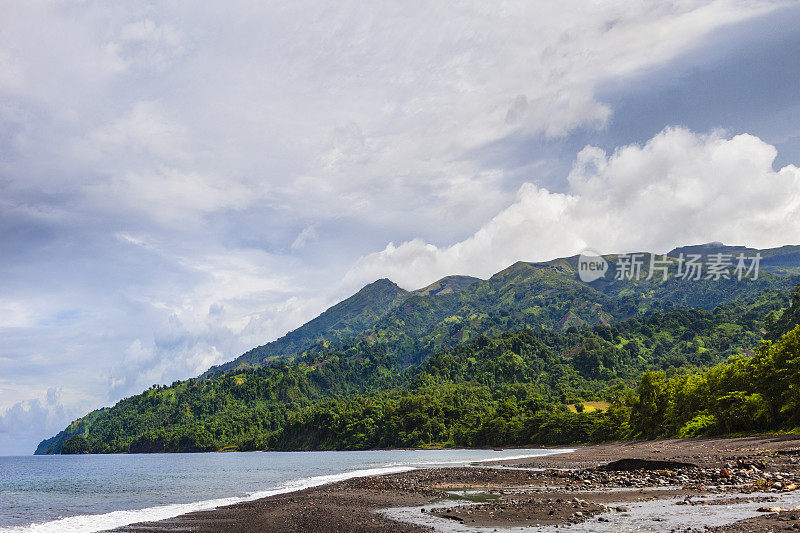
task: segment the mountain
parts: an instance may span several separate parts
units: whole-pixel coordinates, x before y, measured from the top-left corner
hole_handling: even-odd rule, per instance
[[[756,252],[756,249],[743,246],[727,246],[720,242],[712,242],[696,245],[691,245],[675,248],[666,255],[677,258],[681,254],[687,255],[692,254],[699,254],[704,255],[718,253],[724,253],[728,254],[752,252]]]
[[[657,278],[646,280],[649,267],[650,254],[643,254],[642,280],[615,279],[611,278],[585,283],[578,278],[578,257],[573,257],[538,263],[518,262],[488,279],[477,281],[452,294],[413,294],[366,330],[358,338],[326,347],[310,345],[305,351],[316,352],[328,350],[341,351],[361,341],[382,347],[402,364],[414,364],[444,348],[455,346],[479,335],[497,336],[506,331],[542,327],[559,331],[590,326],[607,325],[632,317],[679,307],[713,309],[720,305],[760,294],[769,289],[789,290],[800,280],[795,271],[789,272],[781,267],[777,273],[763,268],[757,280],[685,280],[672,278],[664,282]],[[615,268],[621,256],[606,256],[606,260]],[[672,258],[670,270],[674,273],[678,261]]]
[[[201,377],[207,377],[244,366],[258,366],[280,357],[295,357],[306,351],[340,350],[361,340],[384,346],[405,365],[417,362],[443,348],[457,345],[479,334],[498,335],[503,332],[528,327],[544,327],[560,330],[576,327],[606,325],[634,316],[675,307],[712,309],[719,305],[757,294],[768,288],[788,289],[796,284],[800,270],[800,245],[764,250],[710,243],[671,250],[671,272],[675,271],[679,253],[734,253],[762,254],[761,277],[756,281],[719,280],[688,281],[672,278],[663,283],[659,279],[617,280],[609,277],[586,284],[578,278],[578,256],[537,263],[518,262],[485,280],[467,276],[449,276],[421,289],[406,291],[386,279],[376,281],[308,323],[274,342],[258,347],[230,362],[210,369]],[[642,252],[642,278],[648,275],[651,254]],[[607,255],[606,259],[614,270],[618,264],[620,255]]]
[[[758,249],[741,246],[728,246],[718,242],[713,242],[699,245],[687,246],[674,249],[667,254],[676,258],[680,255],[699,254],[705,259],[711,254],[729,254],[735,259],[740,254],[752,255],[757,253],[762,256],[761,265],[765,271],[776,273],[797,272],[800,267],[800,246],[794,245],[789,245],[768,249]]]
[[[355,294],[330,308],[314,319],[274,341],[250,350],[233,361],[211,368],[202,376],[207,376],[224,372],[241,366],[264,364],[278,357],[296,354],[315,342],[328,340],[333,341],[349,338],[373,326],[378,319],[408,298],[411,294],[387,279],[380,279],[364,287]]]
[[[535,331],[536,352],[558,364],[532,367],[545,374],[533,381],[530,373],[524,374],[528,384],[553,398],[571,390],[600,391],[615,379],[630,384],[645,370],[654,368],[679,369],[718,363],[728,356],[752,348],[765,330],[784,332],[793,322],[793,311],[765,320],[764,316],[783,307],[800,281],[799,246],[761,250],[712,244],[674,249],[665,263],[670,279],[649,275],[651,260],[664,257],[641,253],[641,275],[637,280],[613,275],[631,258],[621,255],[603,256],[612,274],[588,283],[580,281],[578,256],[537,263],[518,262],[485,280],[463,276],[449,276],[421,289],[408,292],[387,279],[378,280],[278,340],[259,347],[192,380],[169,387],[158,387],[122,401],[110,410],[91,412],[55,437],[42,442],[36,453],[56,453],[70,435],[83,435],[99,452],[213,449],[229,444],[246,450],[245,439],[284,431],[286,418],[322,401],[413,386],[431,359],[468,345],[463,369],[475,368],[468,353],[482,350],[486,339],[498,339],[511,332]],[[682,279],[675,276],[680,265],[677,255],[697,252],[761,254],[763,263],[757,279]],[[519,364],[514,357],[508,356],[511,370]]]
[[[155,386],[108,409],[92,412],[38,447],[37,453],[59,453],[62,445],[78,436],[82,448],[97,453],[202,451],[225,449],[360,449],[372,447],[417,446],[434,442],[465,446],[500,444],[562,443],[586,435],[563,430],[562,405],[590,401],[612,401],[649,370],[663,370],[678,376],[692,369],[721,362],[758,344],[765,317],[788,303],[788,294],[770,290],[764,294],[710,310],[680,309],[629,319],[610,326],[557,331],[524,329],[490,337],[480,335],[453,348],[442,350],[420,363],[403,368],[384,351],[364,342],[340,352],[307,354],[290,363],[281,360],[256,368],[241,368],[210,379],[192,379],[167,386]],[[624,424],[604,429],[602,438],[624,437]],[[528,428],[502,420],[522,416],[531,418]],[[575,427],[583,427],[592,420],[585,420]]]
[[[41,441],[35,450],[34,455],[56,454],[61,453],[61,447],[69,438],[75,435],[83,435],[88,434],[93,424],[98,418],[109,411],[109,408],[102,408],[91,412],[83,417],[72,422],[67,428],[51,438]]]
[[[475,277],[454,275],[443,278],[424,288],[413,291],[406,291],[387,279],[380,279],[364,287],[355,294],[330,308],[314,319],[277,340],[249,351],[233,361],[211,368],[200,377],[205,377],[229,371],[242,366],[257,366],[283,356],[296,355],[316,343],[327,345],[352,339],[374,327],[377,322],[412,296],[427,296],[453,294],[481,280]]]

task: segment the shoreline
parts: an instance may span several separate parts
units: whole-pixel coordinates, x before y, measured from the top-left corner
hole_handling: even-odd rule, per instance
[[[696,526],[710,526],[721,532],[763,531],[773,527],[800,529],[800,512],[756,512],[756,507],[779,507],[785,502],[800,505],[800,435],[781,434],[751,437],[622,442],[588,446],[547,448],[565,451],[553,455],[481,461],[480,465],[424,468],[375,476],[364,476],[183,515],[158,522],[145,522],[113,529],[118,533],[139,533],[161,531],[231,532],[236,531],[385,531],[416,532],[457,527],[466,532],[477,528],[548,527],[591,523],[598,530],[628,521],[647,520],[646,513],[665,511],[668,520],[703,513]],[[621,459],[641,460],[628,470],[604,471],[596,467]],[[661,461],[684,463],[667,469]],[[729,521],[714,516],[724,514],[737,519]]]
[[[574,445],[564,445],[546,446],[542,445],[537,447],[525,446],[517,446],[495,447],[490,446],[478,447],[449,447],[441,446],[419,447],[381,448],[376,448],[349,450],[340,449],[328,450],[250,450],[224,449],[208,451],[156,452],[118,452],[103,454],[84,453],[70,454],[44,454],[10,455],[0,457],[35,457],[83,455],[169,455],[190,454],[194,455],[211,454],[252,453],[293,453],[348,452],[359,451],[363,452],[382,451],[396,452],[401,451],[436,451],[459,450],[503,451],[514,450],[539,450],[572,449],[587,445],[578,444]]]
[[[333,452],[340,454],[358,454],[358,460],[344,460],[347,468],[340,470],[332,469],[328,472],[315,474],[313,468],[304,476],[300,471],[298,477],[275,484],[249,486],[249,490],[232,495],[224,492],[217,496],[210,494],[206,497],[172,503],[154,500],[149,505],[105,510],[98,513],[81,513],[14,525],[8,529],[0,525],[0,531],[55,533],[66,531],[107,531],[137,523],[168,520],[188,513],[209,510],[279,495],[293,493],[354,478],[405,472],[418,468],[451,467],[499,460],[517,460],[534,457],[550,450],[538,448],[518,448],[486,453],[488,449],[466,448],[451,448],[439,450],[429,450],[425,448],[415,448],[387,455],[382,450],[350,451]],[[314,459],[308,458],[312,465],[321,461],[340,461],[328,452],[317,452]],[[265,458],[267,464],[279,459],[273,455],[272,459]],[[294,460],[305,464],[305,458],[299,457]],[[242,455],[252,455],[245,451]]]

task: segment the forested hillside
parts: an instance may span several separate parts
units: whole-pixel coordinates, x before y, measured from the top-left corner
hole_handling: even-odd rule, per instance
[[[256,348],[242,355],[235,361],[210,369],[205,375],[218,374],[244,364],[263,364],[275,358],[298,353],[313,343],[323,339],[338,341],[351,338],[373,326],[378,319],[409,297],[411,293],[402,289],[388,279],[381,279],[366,286],[349,298],[337,304],[306,324],[271,343]]]
[[[709,402],[707,396],[688,406],[671,393],[683,379],[708,380],[720,373],[740,373],[745,358],[716,369],[690,374],[727,360],[731,356],[761,354],[760,341],[766,326],[779,336],[793,323],[785,318],[797,315],[798,297],[787,311],[779,311],[791,301],[789,291],[769,290],[714,309],[675,309],[638,316],[609,325],[569,327],[564,330],[523,328],[491,336],[477,334],[467,343],[437,351],[434,355],[410,366],[390,353],[387,344],[365,338],[342,347],[316,345],[288,361],[277,360],[257,368],[243,368],[209,379],[193,379],[167,386],[155,386],[110,408],[94,412],[40,445],[36,453],[59,453],[68,441],[65,451],[120,452],[199,451],[226,449],[358,449],[381,446],[550,444],[636,436],[656,436],[648,425],[657,422],[658,434],[695,434],[781,427],[792,419],[773,415],[753,418],[758,424],[750,427],[730,423],[718,410],[729,404]],[[744,405],[751,406],[756,390],[740,387],[714,398],[741,392]],[[609,407],[601,412],[575,412],[587,400]],[[716,380],[715,395],[733,382]],[[774,353],[790,351],[792,344],[768,348]],[[786,358],[772,357],[780,367]],[[789,368],[789,379],[798,379]]]
[[[659,274],[648,279],[651,254],[640,254],[643,265],[640,279],[615,279],[614,275],[586,284],[578,278],[576,256],[542,263],[519,262],[485,280],[461,276],[450,276],[423,289],[407,292],[388,280],[374,282],[310,322],[278,340],[255,349],[226,364],[210,369],[203,377],[221,374],[235,368],[258,366],[279,358],[292,358],[305,351],[333,345],[339,350],[363,340],[385,347],[388,353],[406,365],[415,364],[442,349],[458,345],[480,335],[496,336],[508,331],[543,328],[564,332],[571,327],[607,325],[636,316],[677,308],[701,308],[707,310],[773,289],[788,291],[800,281],[800,246],[790,246],[766,250],[724,246],[716,244],[673,250],[668,257],[670,277],[664,282]],[[764,257],[758,280],[677,279],[674,275],[678,267],[678,256],[683,252],[707,255],[714,253],[759,253]],[[620,256],[607,256],[611,269],[616,268]]]

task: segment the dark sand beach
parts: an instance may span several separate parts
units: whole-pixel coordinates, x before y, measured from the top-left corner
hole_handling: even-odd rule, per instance
[[[607,444],[579,447],[570,453],[462,467],[422,469],[403,473],[359,478],[206,511],[195,512],[160,522],[135,524],[114,530],[120,532],[190,531],[199,532],[313,531],[330,532],[392,531],[397,532],[430,531],[451,524],[467,531],[471,526],[497,528],[592,524],[601,532],[605,523],[621,524],[638,519],[630,507],[649,501],[684,512],[720,509],[761,508],[756,517],[714,525],[713,531],[736,532],[800,530],[800,511],[785,505],[800,498],[800,434],[723,439],[669,440]],[[410,520],[391,510],[404,507]],[[707,529],[698,514],[697,530]]]

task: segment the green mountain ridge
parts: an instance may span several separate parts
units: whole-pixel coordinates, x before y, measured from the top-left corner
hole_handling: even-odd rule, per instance
[[[241,366],[252,366],[266,363],[278,357],[294,355],[317,343],[334,343],[349,340],[372,328],[378,320],[413,296],[430,296],[452,294],[480,280],[474,277],[453,275],[441,279],[426,287],[413,291],[406,291],[387,279],[381,279],[367,285],[352,296],[326,310],[319,316],[277,340],[249,351],[233,361],[211,368],[200,376],[205,377],[226,372]]]
[[[249,365],[264,364],[277,357],[291,355],[304,349],[311,344],[321,340],[326,336],[333,341],[348,338],[372,326],[374,322],[373,317],[381,316],[409,297],[411,293],[401,288],[391,281],[384,278],[367,285],[352,296],[333,306],[312,320],[273,342],[254,348],[233,361],[209,369],[201,376],[206,376],[228,371],[244,364]]]
[[[413,291],[414,294],[425,296],[440,295],[450,294],[461,290],[481,280],[478,278],[469,276],[451,275],[443,278],[423,288]]]
[[[780,309],[790,300],[785,293],[770,290],[756,297],[722,306],[714,310],[680,309],[633,318],[613,325],[557,332],[544,329],[506,332],[497,337],[480,336],[453,348],[443,350],[419,364],[401,369],[385,350],[365,343],[346,352],[308,353],[289,364],[283,361],[255,368],[242,368],[211,379],[192,379],[166,387],[156,386],[106,409],[90,413],[53,438],[43,441],[36,453],[56,453],[70,440],[69,449],[99,453],[196,451],[224,449],[360,449],[378,446],[410,446],[447,441],[466,446],[511,442],[505,430],[486,427],[510,397],[531,416],[549,405],[617,397],[646,371],[666,370],[671,374],[718,363],[757,344],[766,316]],[[553,443],[561,437],[527,430],[527,437],[516,436],[511,439],[538,439]]]
[[[764,317],[784,306],[792,289],[800,282],[800,245],[766,250],[744,249],[765,257],[758,279],[707,280],[647,279],[650,254],[643,255],[642,279],[616,279],[611,276],[585,284],[578,278],[578,256],[537,263],[517,262],[485,280],[463,276],[449,276],[422,289],[408,292],[387,279],[377,280],[284,337],[253,350],[196,378],[171,387],[158,387],[122,401],[109,410],[94,411],[52,438],[42,441],[35,453],[57,453],[69,437],[80,436],[89,439],[76,447],[91,446],[99,452],[200,450],[231,446],[249,450],[259,445],[276,447],[277,432],[286,431],[286,416],[298,416],[321,401],[361,394],[403,390],[427,373],[424,366],[465,345],[477,353],[485,341],[528,330],[557,366],[536,367],[545,381],[525,374],[526,384],[551,398],[577,388],[595,394],[616,380],[631,386],[646,369],[693,368],[719,363],[735,353],[749,353],[765,330],[787,319]],[[710,253],[736,253],[744,248],[713,244],[700,247]],[[604,257],[614,269],[621,256],[609,255]],[[696,253],[697,248],[683,247],[675,253]],[[677,258],[671,258],[670,273],[677,269]],[[173,411],[154,412],[161,403]],[[462,372],[456,383],[464,383],[468,376]],[[146,416],[125,414],[132,409]]]
[[[443,347],[456,345],[476,334],[495,335],[507,330],[541,326],[560,329],[610,323],[640,314],[674,306],[710,308],[759,292],[765,286],[776,284],[785,289],[794,285],[791,279],[780,280],[773,277],[800,274],[800,245],[763,250],[711,243],[706,245],[678,248],[668,254],[674,258],[680,253],[720,253],[759,252],[765,258],[761,272],[768,276],[753,285],[746,282],[703,280],[691,283],[675,279],[660,284],[658,280],[642,281],[603,279],[586,285],[577,276],[578,256],[537,263],[519,261],[485,280],[466,276],[448,276],[422,289],[407,292],[386,278],[363,287],[358,293],[329,309],[313,320],[277,340],[252,350],[232,361],[209,369],[202,377],[207,377],[244,366],[258,366],[279,357],[291,357],[310,349],[319,349],[319,345],[351,343],[363,338],[389,344],[392,351],[407,364],[418,361]],[[650,253],[643,253],[645,268],[642,275],[647,275]],[[619,255],[605,256],[613,268]]]

